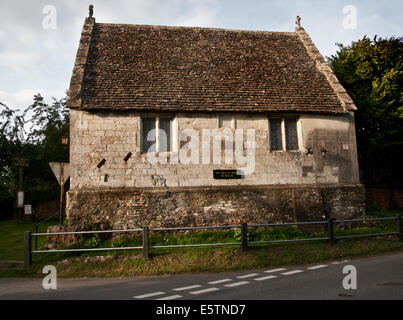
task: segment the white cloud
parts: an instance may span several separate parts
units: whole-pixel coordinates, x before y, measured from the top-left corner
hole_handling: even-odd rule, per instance
[[[217,5],[217,1],[206,1],[202,2],[200,1],[190,0],[186,2],[186,12],[182,15],[179,16],[176,20],[176,24],[182,26],[190,26],[209,27],[217,25],[217,16],[218,10]]]
[[[30,105],[32,104],[34,95],[38,93],[43,92],[43,89],[24,89],[13,92],[0,91],[0,101],[6,105],[10,108],[15,109],[24,109]]]
[[[12,68],[16,71],[20,72],[24,71],[27,67],[32,67],[35,62],[40,58],[38,54],[32,53],[27,52],[27,53],[23,52],[11,51],[8,51],[0,53],[0,66],[9,67],[7,68]]]
[[[90,2],[77,0],[61,1],[35,0],[0,0],[0,45],[0,101],[18,107],[25,107],[32,103],[32,96],[39,92],[45,96],[53,95],[58,98],[62,97],[68,88],[84,19],[88,14],[88,5],[93,2],[96,21],[102,23],[117,23],[219,27],[233,29],[266,30],[275,31],[294,31],[294,19],[298,13],[303,18],[302,23],[323,55],[331,55],[336,51],[335,41],[347,44],[367,34],[371,37],[376,34],[385,37],[402,35],[403,23],[399,13],[403,10],[403,2],[399,0],[390,0],[387,4],[378,0],[356,0],[350,3],[358,7],[358,30],[344,30],[342,27],[344,3],[336,1],[322,1],[316,0],[304,1],[278,0],[274,1],[258,0],[253,1],[227,0],[94,0]],[[44,30],[42,23],[45,16],[42,12],[44,5],[53,4],[57,10],[57,30]],[[42,89],[28,89],[34,86]]]

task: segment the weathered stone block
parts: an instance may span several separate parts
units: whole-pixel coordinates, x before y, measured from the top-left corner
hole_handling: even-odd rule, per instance
[[[339,186],[317,186],[313,188],[309,185],[303,186],[246,186],[210,187],[160,188],[156,187],[156,181],[163,181],[156,177],[148,182],[152,188],[129,188],[130,184],[123,185],[120,189],[103,189],[93,190],[89,189],[69,190],[67,198],[67,212],[70,225],[79,229],[84,227],[88,223],[125,226],[129,228],[137,228],[146,225],[153,227],[218,225],[230,224],[236,221],[245,221],[251,223],[262,223],[324,220],[330,218],[350,218],[361,217],[365,214],[364,201],[364,189],[362,185]]]

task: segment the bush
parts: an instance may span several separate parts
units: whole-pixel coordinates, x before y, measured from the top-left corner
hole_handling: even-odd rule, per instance
[[[97,233],[92,238],[88,239],[84,242],[84,247],[87,248],[98,248],[102,241]]]
[[[1,207],[0,214],[0,220],[5,220],[11,218],[13,214],[13,209],[14,211],[13,204],[14,200],[12,197],[8,197],[0,200],[0,209]]]

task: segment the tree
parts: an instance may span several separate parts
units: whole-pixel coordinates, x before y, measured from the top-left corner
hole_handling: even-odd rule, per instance
[[[49,166],[49,161],[64,162],[68,161],[68,147],[61,144],[60,140],[62,136],[69,136],[69,123],[68,110],[65,106],[65,98],[58,100],[54,98],[51,104],[46,103],[41,95],[37,94],[33,99],[33,103],[23,111],[12,109],[0,102],[0,145],[1,149],[0,156],[0,205],[7,210],[2,211],[3,218],[11,214],[16,190],[17,170],[13,164],[13,158],[18,157],[29,159],[29,167],[24,173],[24,186],[26,203],[34,204],[53,199],[58,199],[59,193],[58,184]]]
[[[19,154],[22,148],[22,138],[24,134],[24,114],[20,115],[18,114],[19,110],[14,110],[7,107],[7,106],[0,102],[0,180],[0,203],[2,215],[1,216],[7,217],[12,213],[13,201],[16,188],[16,174],[12,164],[14,158],[16,154]]]
[[[402,172],[401,165],[403,161],[402,155],[403,135],[403,38],[378,39],[375,35],[373,41],[366,37],[347,46],[338,43],[339,51],[327,60],[341,83],[345,87],[359,109],[355,112],[357,142],[359,159],[363,182],[369,186],[380,186],[392,188],[402,188]]]

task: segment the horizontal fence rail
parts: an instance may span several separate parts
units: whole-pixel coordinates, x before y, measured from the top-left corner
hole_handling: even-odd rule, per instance
[[[374,218],[356,219],[339,220],[335,220],[333,221],[337,223],[346,222],[362,222],[364,223],[368,221],[376,221],[391,220],[395,220],[399,217],[383,217],[381,218]]]
[[[179,227],[161,228],[151,228],[148,230],[155,231],[165,231],[184,230],[200,230],[207,229],[205,230],[212,229],[229,229],[240,228],[240,225],[233,225],[231,226],[209,226],[191,227]]]
[[[101,251],[108,251],[123,250],[140,249],[144,248],[142,246],[138,246],[136,247],[121,247],[101,248],[93,248],[75,249],[71,249],[51,250],[35,250],[31,252],[33,253],[51,253],[78,252],[82,252]]]
[[[284,226],[303,225],[307,225],[324,224],[328,224],[328,221],[315,221],[311,222],[300,222],[282,223],[263,224],[255,224],[247,225],[250,227],[280,227]]]
[[[24,255],[24,265],[27,269],[32,263],[32,254],[47,253],[89,252],[98,251],[137,250],[142,250],[144,256],[148,258],[150,255],[150,249],[184,248],[199,247],[228,246],[241,246],[242,250],[246,251],[249,245],[255,245],[281,243],[316,241],[328,241],[330,245],[334,245],[336,240],[353,238],[366,237],[389,235],[398,235],[400,241],[403,241],[401,215],[395,217],[379,218],[354,219],[338,220],[332,219],[324,221],[300,222],[283,223],[261,224],[252,224],[242,223],[239,225],[216,226],[180,227],[158,228],[150,228],[146,226],[142,228],[118,230],[82,231],[72,232],[34,233],[29,231],[25,232],[24,237],[25,244]],[[32,237],[43,236],[77,235],[90,234],[123,233],[130,233],[141,232],[143,241],[142,246],[126,247],[94,248],[61,249],[59,250],[32,250]],[[222,243],[192,244],[174,245],[150,245],[149,236],[149,231],[165,231],[170,232],[174,231],[207,230],[213,230],[216,229],[241,229],[240,242]],[[313,238],[260,241],[248,241],[248,228],[286,227],[287,226],[304,226],[307,225],[327,225],[328,237]],[[392,232],[365,234],[359,234],[343,236],[335,236],[335,225],[341,223],[361,222],[362,223],[373,221],[396,221],[396,232]]]
[[[248,241],[248,244],[267,244],[282,243],[297,242],[312,241],[316,241],[329,240],[329,237],[324,237],[320,238],[315,238],[299,239],[281,240],[262,241]]]
[[[91,231],[87,231],[67,232],[63,232],[43,233],[33,233],[32,236],[40,236],[59,235],[66,235],[85,234],[91,234],[110,233],[116,233],[135,232],[141,232],[144,230],[142,229],[127,229],[123,230],[109,230]]]
[[[202,244],[195,244],[177,245],[166,245],[150,246],[149,248],[161,249],[164,248],[176,248],[195,247],[204,247],[219,246],[223,246],[238,245],[242,242],[234,242],[232,243],[220,243]]]

